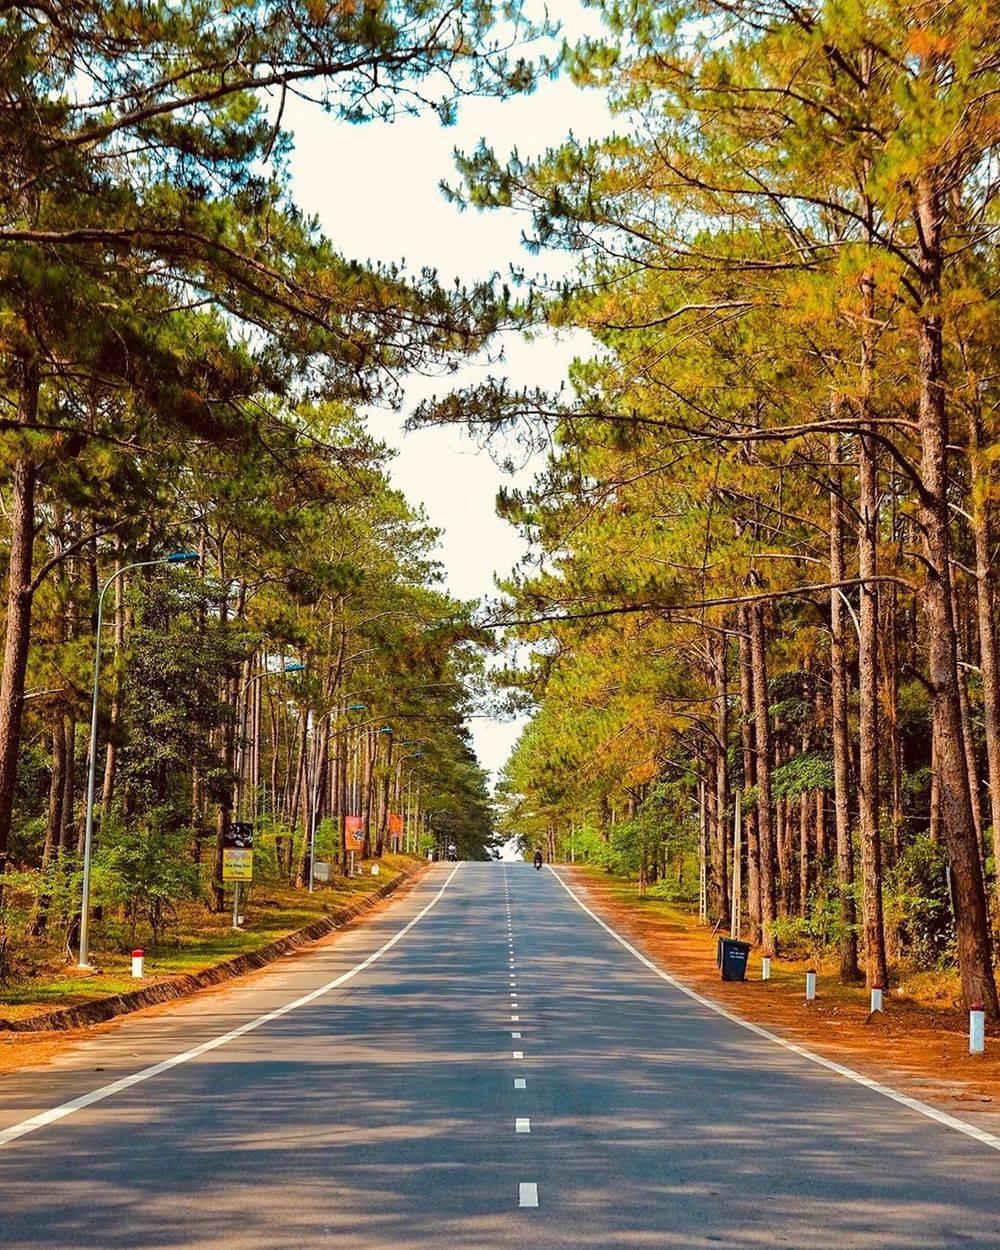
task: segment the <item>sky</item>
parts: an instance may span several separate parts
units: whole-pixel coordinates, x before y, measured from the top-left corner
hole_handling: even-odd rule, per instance
[[[467,284],[497,273],[506,276],[512,264],[559,278],[571,272],[573,258],[556,252],[532,258],[521,242],[523,223],[515,211],[464,212],[447,201],[439,189],[442,180],[456,182],[453,151],[473,149],[482,137],[502,156],[516,147],[523,157],[538,153],[573,132],[578,138],[608,133],[611,124],[600,93],[579,91],[564,77],[542,83],[533,94],[504,101],[471,99],[462,104],[456,124],[445,128],[432,115],[351,126],[302,101],[288,102],[284,119],[296,138],[292,169],[294,199],[304,211],[317,216],[324,231],[346,257],[362,260],[403,261],[413,270],[432,266],[446,285],[456,277]],[[558,388],[573,357],[589,352],[587,337],[574,333],[529,339],[516,332],[504,335],[500,363],[471,362],[445,378],[410,377],[400,412],[372,409],[367,414],[371,430],[397,452],[391,467],[392,482],[443,531],[439,553],[450,592],[466,600],[492,594],[496,575],[505,575],[525,552],[518,531],[496,516],[493,505],[500,485],[513,482],[469,436],[454,427],[402,432],[407,412],[422,399],[493,375],[509,377],[513,384]],[[495,774],[501,768],[520,729],[520,722],[476,717],[472,726],[479,760]],[[596,29],[596,18],[573,0],[551,0],[547,9],[570,39]],[[515,480],[530,481],[530,463]]]

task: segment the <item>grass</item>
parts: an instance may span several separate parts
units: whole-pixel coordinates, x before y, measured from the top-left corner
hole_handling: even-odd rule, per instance
[[[241,907],[244,923],[240,930],[233,930],[231,904],[225,913],[212,913],[202,902],[192,901],[180,905],[175,924],[156,950],[140,934],[135,944],[146,949],[144,971],[150,981],[195,972],[270,943],[372,893],[416,861],[411,856],[389,855],[382,857],[379,874],[373,877],[367,864],[362,875],[316,886],[313,895],[278,882],[256,883]],[[133,990],[140,984],[131,977],[131,944],[119,925],[94,925],[92,944],[93,971],[81,971],[67,965],[61,951],[40,944],[31,951],[31,971],[0,986],[0,1017],[21,1018]]]

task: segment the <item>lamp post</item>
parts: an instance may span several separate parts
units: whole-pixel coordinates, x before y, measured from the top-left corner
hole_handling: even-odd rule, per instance
[[[418,749],[410,753],[400,756],[397,761],[397,773],[396,788],[397,802],[402,796],[402,783],[403,764],[407,760],[423,759],[424,753],[418,743],[410,741],[399,744],[403,746],[416,746]],[[406,780],[404,830],[404,838],[403,851],[407,850],[410,832],[410,790],[411,778],[408,773]]]
[[[97,614],[92,696],[91,722],[85,824],[83,873],[78,967],[89,968],[89,932],[90,886],[97,748],[98,744],[98,708],[101,659],[101,635],[103,620],[103,605],[106,592],[114,582],[128,571],[165,564],[177,565],[197,562],[200,556],[195,552],[176,552],[162,558],[132,563],[121,567],[104,582],[99,593]]]

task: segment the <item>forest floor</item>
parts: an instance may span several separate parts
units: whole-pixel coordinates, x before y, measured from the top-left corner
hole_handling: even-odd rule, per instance
[[[919,1099],[944,1106],[956,1116],[966,1112],[1000,1112],[1000,1035],[987,1036],[986,1055],[973,1057],[968,1054],[968,1016],[957,1003],[958,978],[920,974],[902,977],[899,986],[885,996],[885,1012],[869,1015],[869,994],[863,985],[845,986],[836,979],[836,959],[773,959],[771,981],[760,980],[760,953],[752,950],[745,983],[722,982],[716,964],[717,935],[700,923],[690,907],[638,895],[638,885],[591,867],[573,866],[571,876],[595,911],[657,964],[680,981],[743,1018]],[[805,969],[817,969],[817,999],[810,1004],[805,1001]]]
[[[201,902],[185,902],[178,907],[177,915],[155,949],[150,947],[148,932],[140,932],[132,943],[117,925],[112,933],[95,923],[92,942],[93,971],[78,970],[55,943],[33,943],[29,958],[18,962],[8,979],[0,985],[0,1018],[23,1019],[128,991],[185,973],[193,973],[241,954],[251,952],[371,893],[417,861],[410,855],[385,855],[379,862],[380,872],[373,877],[370,864],[362,864],[354,878],[337,878],[329,884],[317,884],[312,894],[279,882],[256,883],[240,907],[245,921],[240,929],[233,929],[231,904],[224,913],[213,913]],[[131,977],[131,946],[145,947],[144,980],[139,983]]]

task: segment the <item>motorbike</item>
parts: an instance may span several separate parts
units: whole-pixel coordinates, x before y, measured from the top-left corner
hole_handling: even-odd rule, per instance
[[[534,859],[534,865],[535,869],[540,871],[543,865],[543,861],[541,853],[536,853]]]

